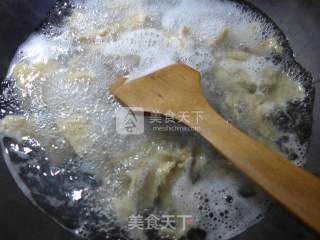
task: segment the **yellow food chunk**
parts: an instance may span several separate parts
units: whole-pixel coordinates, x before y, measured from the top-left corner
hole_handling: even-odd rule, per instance
[[[256,91],[257,87],[255,83],[252,80],[249,74],[244,70],[239,68],[240,69],[229,69],[227,70],[226,68],[222,67],[218,64],[217,63],[214,67],[212,72],[216,78],[216,82],[217,81],[230,91],[233,92],[249,93],[253,93]]]
[[[219,46],[223,44],[228,40],[230,32],[229,28],[225,27],[221,33],[219,35],[214,41],[214,46]]]
[[[83,44],[94,44],[98,43],[103,42],[104,38],[105,40],[109,34],[111,34],[110,35],[119,33],[120,29],[120,26],[117,24],[114,25],[102,27],[101,28],[100,30],[96,30],[83,33],[82,32],[78,33],[78,35],[77,37],[80,43]]]
[[[272,89],[272,91],[270,91],[270,100],[274,100],[272,101],[277,105],[281,107],[286,107],[286,105],[289,101],[296,100],[301,100],[305,97],[305,93],[303,89],[300,85],[300,83],[291,79],[285,74],[281,72],[277,76],[277,83]]]
[[[131,214],[136,214],[145,209],[153,206],[156,199],[159,199],[164,209],[168,209],[166,205],[169,191],[163,189],[171,185],[170,182],[174,175],[179,174],[179,173],[188,161],[192,159],[192,152],[190,146],[183,149],[176,149],[171,152],[169,151],[163,151],[159,149],[151,151],[149,155],[139,160],[135,163],[131,162],[134,166],[134,169],[130,170],[122,185],[124,194],[119,198],[115,199],[114,204],[116,212],[120,219],[127,219]]]
[[[154,202],[157,197],[159,193],[159,187],[165,183],[167,177],[170,173],[172,169],[176,166],[177,162],[175,161],[163,161],[162,157],[161,155],[157,156],[157,155],[149,159],[144,160],[139,168],[130,172],[130,177],[131,183],[127,192],[128,192],[124,197],[119,200],[115,201],[115,206],[118,214],[121,218],[125,218],[142,210],[149,207],[153,206]]]
[[[21,116],[9,115],[0,121],[0,131],[18,138],[25,136],[34,136],[34,132],[31,127],[29,122],[28,122],[24,116]]]
[[[41,90],[41,82],[46,77],[54,73],[54,71],[58,68],[58,64],[54,61],[50,61],[46,63],[38,63],[33,65],[19,64],[15,65],[12,72],[12,76],[15,80],[16,84],[16,86],[20,92],[23,97],[30,95],[32,90],[36,89]]]
[[[81,115],[78,115],[74,114],[76,115],[71,115],[70,117],[58,119],[56,123],[57,126],[60,133],[64,134],[63,135],[71,145],[76,153],[81,156],[88,152],[89,147],[90,149],[89,134],[89,121]]]
[[[179,33],[180,37],[189,35],[190,33],[191,35],[191,29],[189,27],[185,26],[183,26],[179,31]]]

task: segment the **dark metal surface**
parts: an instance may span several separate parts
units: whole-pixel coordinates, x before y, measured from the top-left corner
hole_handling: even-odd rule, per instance
[[[70,233],[63,229],[34,206],[23,194],[17,186],[7,169],[2,158],[0,156],[0,239],[7,240],[68,240],[77,239]],[[48,12],[55,0],[0,0],[0,80],[4,79],[9,64],[17,48],[33,30],[37,28],[46,16]]]
[[[289,40],[298,60],[307,70],[311,71],[316,80],[320,78],[320,0],[249,0],[261,9],[275,21],[285,33]],[[9,240],[72,240],[77,238],[68,233],[30,203],[18,188],[8,172],[4,162],[0,158],[0,239]],[[37,28],[47,13],[54,0],[0,0],[0,79],[4,78],[9,63],[14,54],[16,49],[30,33],[33,29]],[[309,231],[283,210],[278,207],[274,207],[263,222],[251,228],[234,239],[239,240],[267,240],[271,239],[278,240],[288,239],[293,240],[310,240],[319,238]],[[315,173],[320,174],[320,93],[320,83],[315,85],[317,89],[312,142],[309,152],[307,169]]]

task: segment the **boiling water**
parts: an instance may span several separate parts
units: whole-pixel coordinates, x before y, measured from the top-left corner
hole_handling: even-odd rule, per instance
[[[206,239],[228,239],[242,232],[262,219],[267,207],[266,198],[209,146],[196,135],[188,132],[172,133],[160,133],[152,130],[154,123],[147,122],[144,135],[123,136],[116,133],[115,114],[119,106],[110,93],[109,86],[119,77],[125,75],[131,80],[173,63],[182,62],[198,70],[203,76],[204,91],[209,100],[228,120],[277,151],[281,151],[298,164],[304,164],[307,141],[299,141],[299,134],[289,129],[281,129],[272,119],[272,112],[286,112],[289,102],[303,102],[308,95],[302,83],[305,76],[300,68],[287,66],[288,59],[277,30],[261,16],[229,1],[214,1],[172,0],[110,1],[104,0],[76,1],[72,1],[72,11],[59,26],[49,24],[41,31],[32,35],[19,49],[8,72],[8,81],[14,81],[22,115],[5,118],[0,125],[3,132],[23,141],[4,144],[11,154],[27,160],[18,163],[13,160],[13,171],[17,171],[30,189],[38,205],[51,213],[59,222],[79,235],[90,238],[101,236],[111,239],[120,238],[132,238],[145,239],[150,232],[139,230],[128,230],[128,217],[140,214],[158,214],[191,215],[193,221],[186,229],[200,229],[206,233]],[[151,175],[156,167],[163,167],[158,159],[168,155],[177,161],[168,174],[159,179],[165,183],[156,185],[157,194],[152,205],[148,205],[146,209],[139,209],[140,199],[126,184],[128,176],[138,180],[134,190],[146,197],[152,193],[143,191],[148,175],[157,180],[157,175]],[[178,238],[188,233],[179,229],[172,231],[156,231],[156,235]],[[138,206],[131,205],[125,215],[122,210],[129,204],[125,201],[127,193]],[[199,169],[195,170],[193,161],[199,162]],[[246,73],[244,81],[236,76]],[[275,61],[281,55],[285,60]],[[265,77],[269,71],[273,77]],[[235,97],[230,104],[229,96]],[[72,224],[65,221],[73,218]],[[47,191],[51,187],[59,190]]]

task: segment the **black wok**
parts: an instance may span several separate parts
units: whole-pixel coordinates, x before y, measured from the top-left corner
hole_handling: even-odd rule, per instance
[[[250,2],[267,14],[284,32],[288,38],[299,62],[313,75],[316,89],[316,99],[314,109],[314,123],[312,140],[308,155],[307,169],[315,174],[320,175],[320,97],[319,93],[320,83],[316,83],[320,76],[320,27],[320,1],[316,0],[250,0]],[[36,208],[24,195],[17,186],[10,174],[3,160],[0,160],[0,239],[16,240],[53,240],[57,239],[61,240],[78,239]],[[33,30],[37,29],[47,15],[55,0],[0,0],[0,80],[4,79],[9,64],[17,48]],[[318,237],[278,206],[273,206],[263,221],[233,239],[258,240],[276,239],[305,240],[319,239]],[[53,18],[59,21],[59,14]],[[67,14],[68,8],[66,12],[61,14]]]

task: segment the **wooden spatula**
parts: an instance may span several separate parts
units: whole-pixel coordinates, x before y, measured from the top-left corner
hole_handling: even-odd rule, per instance
[[[199,73],[193,69],[185,65],[179,64],[175,64],[151,74],[128,83],[124,79],[120,80],[113,85],[111,91],[120,102],[126,106],[142,108],[146,112],[160,113],[164,115],[170,112],[172,118],[172,113],[178,116],[183,112],[201,112],[201,118],[195,114],[190,114],[188,119],[178,119],[188,126],[194,129],[210,143],[223,155],[228,159],[239,169],[256,183],[276,200],[318,233],[320,233],[320,182],[318,178],[295,166],[280,155],[272,151],[262,144],[248,136],[227,122],[217,113],[211,107],[201,93],[200,80],[201,78]]]

